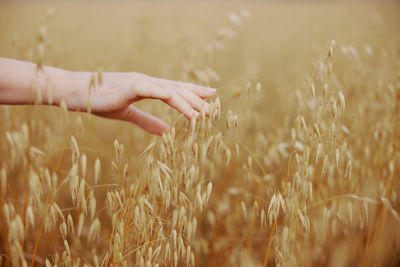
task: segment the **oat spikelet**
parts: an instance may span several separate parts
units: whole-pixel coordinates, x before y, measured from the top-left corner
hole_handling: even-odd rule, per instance
[[[3,168],[1,169],[0,178],[0,183],[1,189],[0,187],[1,192],[0,190],[2,196],[5,196],[6,195],[7,179],[7,174],[5,169]]]
[[[78,227],[77,232],[78,236],[81,236],[82,231],[84,223],[84,215],[82,212],[79,217],[78,223]]]
[[[81,166],[81,174],[83,179],[85,179],[86,175],[87,165],[87,158],[86,154],[82,154],[81,158],[80,156],[81,162],[80,160]]]
[[[242,210],[245,220],[247,220],[247,211],[245,203],[242,201],[241,200],[241,204]]]
[[[33,210],[31,206],[28,206],[26,210],[26,219],[25,221],[29,223],[29,224],[33,229],[35,226],[35,222]]]
[[[94,166],[94,183],[97,184],[98,184],[98,182],[100,178],[101,168],[100,159],[98,158],[96,158]]]
[[[322,144],[320,143],[318,143],[316,153],[315,165],[317,165],[319,161],[322,149]]]
[[[347,164],[345,174],[345,179],[346,177],[349,181],[351,179],[352,169],[352,162],[350,159]]]
[[[261,210],[260,219],[260,223],[261,227],[265,226],[266,224],[266,217],[265,210],[263,209]]]
[[[77,163],[78,159],[79,159],[80,153],[78,145],[75,137],[73,136],[71,136],[72,155],[72,161],[73,163]]]
[[[66,250],[66,252],[67,252],[69,257],[71,257],[70,247],[67,240],[64,239],[63,244],[64,242],[64,246]]]
[[[88,233],[89,240],[91,240],[93,241],[97,239],[100,233],[100,230],[101,226],[100,222],[98,218],[96,218],[93,222],[90,227],[89,234]]]
[[[345,98],[343,92],[341,91],[338,92],[339,96],[339,104],[342,112],[344,112],[346,108]]]
[[[322,176],[324,176],[328,167],[329,163],[329,159],[328,154],[325,154],[323,159],[322,172]]]

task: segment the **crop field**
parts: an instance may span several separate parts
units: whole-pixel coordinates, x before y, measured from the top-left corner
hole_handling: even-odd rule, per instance
[[[102,118],[89,113],[68,111],[66,106],[30,105],[0,105],[0,266],[285,266],[400,266],[400,2],[378,1],[208,1],[0,1],[0,57],[22,60],[75,71],[88,71],[100,75],[104,72],[135,72],[217,88],[216,96],[208,100],[211,106],[209,117],[202,112],[198,118],[189,120],[159,100],[142,100],[134,105],[162,119],[172,127],[162,136],[151,135],[132,123]]]

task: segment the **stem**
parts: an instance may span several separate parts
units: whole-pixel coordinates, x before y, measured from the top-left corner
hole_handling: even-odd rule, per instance
[[[245,145],[238,139],[236,139],[236,142],[239,144],[246,150],[256,163],[262,172],[264,176],[267,174],[265,170],[264,169],[261,164],[252,152],[248,149],[246,145]]]
[[[34,267],[35,259],[37,254],[39,243],[41,238],[42,230],[43,232],[44,221],[44,217],[47,211],[48,205],[49,199],[50,201],[50,197],[48,197],[46,205],[42,212],[41,217],[41,222],[39,231],[36,238],[34,250],[30,267]]]
[[[1,217],[3,222],[2,224],[3,226],[3,239],[4,255],[7,256],[7,241],[8,231],[7,233],[8,228],[5,221],[3,216]],[[5,204],[4,197],[5,196],[2,196],[0,200],[0,207],[3,207],[4,202]],[[6,266],[8,267],[10,263],[10,260],[9,262],[8,257],[4,257]]]
[[[275,220],[272,227],[269,238],[268,243],[267,250],[265,256],[264,263],[264,267],[268,266],[267,265],[270,252],[270,250],[272,242],[272,238],[275,231],[277,222]],[[291,153],[289,160],[288,168],[284,186],[282,192],[283,190],[283,196],[285,196],[288,179],[291,167],[292,160],[294,155],[299,151],[295,150]]]
[[[274,221],[270,234],[268,242],[267,250],[265,256],[264,263],[264,267],[266,267],[268,262],[269,255],[272,242],[272,237],[274,233],[276,226],[276,221]]]

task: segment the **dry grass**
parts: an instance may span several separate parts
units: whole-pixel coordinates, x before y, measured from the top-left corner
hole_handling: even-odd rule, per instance
[[[400,38],[398,34],[400,11],[398,3],[370,3],[366,4],[332,3],[319,4],[239,3],[200,4],[164,3],[51,3],[0,3],[0,56],[16,58],[76,70],[135,71],[173,79],[180,79],[218,87],[218,98],[213,99],[211,116],[188,121],[159,103],[144,101],[138,105],[174,124],[172,130],[162,137],[153,137],[127,123],[101,119],[91,115],[67,112],[65,107],[21,106],[0,106],[0,238],[1,266],[194,266],[260,266],[265,265],[296,266],[397,266],[400,261],[399,176],[400,148]]]

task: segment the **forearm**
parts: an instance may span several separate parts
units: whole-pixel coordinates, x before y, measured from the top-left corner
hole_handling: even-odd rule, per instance
[[[35,100],[39,101],[43,104],[51,104],[58,105],[63,100],[71,105],[76,101],[74,80],[72,77],[74,73],[65,70],[44,66],[39,71],[36,65],[32,63],[9,59],[4,58],[0,58],[0,104],[31,104],[35,103]]]
[[[133,122],[151,133],[161,134],[168,130],[168,125],[157,118],[139,110],[130,104],[137,101],[148,98],[161,100],[183,114],[190,119],[204,109],[207,116],[209,109],[209,104],[203,100],[215,96],[215,89],[209,88],[188,83],[156,78],[134,72],[120,73],[105,72],[101,75],[88,72],[75,72],[44,66],[39,69],[32,63],[8,59],[0,58],[0,104],[31,104],[35,103],[60,105],[63,100],[69,110],[78,111],[88,111],[100,116]]]

